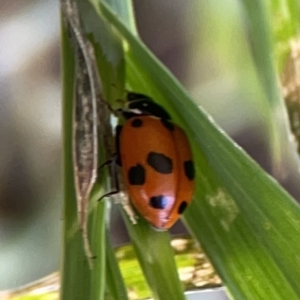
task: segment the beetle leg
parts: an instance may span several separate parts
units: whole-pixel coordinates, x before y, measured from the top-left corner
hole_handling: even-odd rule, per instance
[[[98,201],[100,201],[104,198],[110,196],[111,196],[120,192],[119,181],[118,181],[117,162],[117,155],[114,155],[113,157],[102,164],[99,168],[101,168],[105,166],[105,165],[109,165],[111,169],[110,168],[110,173],[112,178],[114,187],[113,190],[107,193],[106,193],[99,198]]]
[[[104,166],[108,165],[111,167],[110,172],[112,179],[113,177],[114,185],[114,189],[111,191],[101,196],[98,200],[99,201],[100,201],[105,197],[111,196],[120,192],[119,182],[118,178],[117,165],[121,166],[121,159],[119,153],[120,146],[119,145],[119,140],[122,127],[121,125],[117,125],[116,130],[116,143],[115,141],[116,148],[116,152],[113,156],[113,157],[109,159],[99,166],[99,169],[103,168]]]

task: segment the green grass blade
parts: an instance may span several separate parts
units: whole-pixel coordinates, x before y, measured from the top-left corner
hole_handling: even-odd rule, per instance
[[[116,13],[117,11],[117,13],[120,18],[131,32],[132,34],[137,35],[135,20],[133,13],[133,5],[131,0],[125,0],[121,1],[117,0],[104,0],[102,1],[106,3],[111,6]],[[99,3],[99,0],[91,0],[94,2]]]
[[[160,232],[153,229],[144,219],[139,218],[137,224],[133,225],[122,208],[123,217],[137,256],[145,277],[152,292],[154,299],[177,299],[175,300],[186,299],[183,295],[183,288],[181,282],[179,281],[178,274],[174,258],[174,251],[170,245],[170,234],[166,231]]]
[[[244,7],[245,17],[248,22],[249,26],[249,32],[251,43],[251,49],[254,60],[258,78],[260,79],[261,85],[263,90],[271,104],[276,102],[279,96],[277,82],[276,83],[275,67],[273,62],[272,53],[272,42],[271,35],[269,29],[269,25],[267,17],[267,12],[266,3],[261,1],[254,0],[254,1],[247,0],[243,0],[242,3]]]
[[[74,183],[73,174],[72,151],[72,128],[74,77],[75,74],[73,50],[69,42],[66,30],[62,24],[62,56],[63,78],[63,128],[64,160],[64,240],[61,293],[61,299],[84,299],[99,300],[103,298],[105,287],[105,267],[104,263],[105,259],[105,238],[104,233],[105,217],[105,203],[99,204],[92,214],[89,215],[89,227],[91,246],[92,250],[95,255],[93,270],[90,270],[83,249],[83,241],[77,218],[77,208]]]
[[[300,289],[297,283],[300,277],[300,263],[298,257],[300,242],[299,236],[300,228],[300,212],[299,207],[293,199],[270,177],[221,131],[216,126],[206,114],[196,107],[175,79],[127,29],[106,5],[102,5],[103,12],[109,21],[113,24],[127,42],[129,46],[127,57],[127,74],[131,88],[149,94],[168,109],[176,121],[186,129],[193,147],[197,169],[197,189],[194,201],[185,215],[185,220],[195,236],[200,240],[207,253],[222,277],[234,299],[300,299]],[[138,78],[132,74],[139,74]]]
[[[114,252],[109,236],[110,232],[108,230],[106,233],[106,263],[107,269],[106,267],[107,286],[109,293],[112,297],[114,299],[122,300],[126,300],[128,299],[127,294],[119,267]]]
[[[98,66],[99,73],[101,78],[102,90],[102,94],[105,100],[109,102],[113,100],[121,98],[124,87],[124,60],[122,43],[117,35],[112,30],[111,26],[101,18],[97,9],[97,1],[77,0],[81,13],[82,25],[86,34],[90,37],[90,39],[93,44]],[[124,16],[124,4],[122,4],[120,8]],[[106,160],[102,157],[102,161],[100,157],[100,163]]]
[[[86,290],[89,285],[89,271],[86,263],[83,258],[84,256],[82,240],[79,230],[78,232],[70,237],[70,231],[77,219],[77,214],[75,190],[73,176],[72,149],[72,120],[74,76],[75,72],[73,50],[70,45],[66,31],[64,27],[62,27],[62,45],[63,91],[63,120],[64,164],[64,199],[65,203],[64,210],[64,246],[63,259],[62,280],[61,299],[71,299],[79,295],[86,297]],[[77,281],[77,285],[73,283]]]
[[[106,205],[106,201],[101,201],[103,202],[97,203],[96,208],[91,212],[90,217],[92,222],[91,235],[91,245],[95,255],[94,264],[93,268],[91,271],[91,284],[90,282],[91,297],[88,299],[95,300],[99,300],[104,299],[104,296],[106,284],[106,238],[105,240],[106,233],[105,228],[106,222],[106,211],[107,213]]]

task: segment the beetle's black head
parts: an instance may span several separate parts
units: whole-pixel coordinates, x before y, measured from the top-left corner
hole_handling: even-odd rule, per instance
[[[153,115],[159,118],[166,120],[171,120],[170,116],[161,106],[156,103],[149,97],[145,95],[137,93],[131,92],[130,91],[127,95],[127,107],[123,112],[124,117],[126,118],[130,118],[134,116],[141,115]]]

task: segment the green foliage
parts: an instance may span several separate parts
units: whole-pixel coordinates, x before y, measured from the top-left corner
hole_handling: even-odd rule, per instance
[[[126,6],[113,2],[111,7],[105,2],[77,0],[84,3],[81,13],[90,18],[82,17],[84,27],[98,50],[97,57],[103,86],[107,88],[106,93],[110,95],[111,80],[116,79],[116,86],[122,90],[124,84],[134,91],[142,92],[152,97],[169,111],[176,123],[184,128],[192,145],[196,166],[196,190],[193,202],[184,214],[184,220],[192,235],[199,241],[221,277],[232,299],[300,299],[299,281],[300,275],[300,267],[298,256],[300,245],[300,210],[298,204],[211,120],[211,118],[196,105],[172,74],[158,61],[137,37],[133,25],[131,9],[130,5]],[[168,232],[155,232],[140,218],[137,225],[132,225],[127,215],[122,213],[142,269],[155,299],[183,299],[181,286],[178,279],[173,251],[169,244],[170,240]],[[84,259],[79,232],[74,235],[67,234],[76,221],[76,205],[72,189],[72,176],[71,167],[66,158],[65,164],[66,172],[65,190],[69,192],[65,197],[67,214],[66,224],[63,284],[65,295],[81,295],[80,299],[101,299],[105,289],[104,278],[104,251],[98,251],[102,257],[96,271],[91,272],[79,261]],[[271,46],[267,20],[264,18],[265,8],[256,1],[252,2],[243,0],[247,20],[251,23],[250,32],[253,38],[253,62],[259,71],[257,76],[270,109],[281,101],[275,81],[276,76],[270,56]],[[110,295],[118,299],[126,299],[123,289],[118,290],[122,284],[117,265],[113,258],[113,251],[109,245],[106,250],[108,268],[106,281]],[[65,99],[71,99],[71,91],[73,66],[69,62],[72,52],[63,35],[64,66],[65,74],[64,79]],[[95,244],[105,245],[103,225],[95,225],[95,218],[104,218],[104,205],[95,205],[91,215],[91,221],[93,225],[92,237],[99,240]],[[70,103],[65,101],[65,148],[70,149]],[[121,43],[126,45],[124,55],[108,56],[112,48],[118,53]],[[110,43],[100,37],[105,23],[105,36],[115,39],[116,43]],[[271,113],[266,115],[267,121],[274,125]],[[263,41],[266,36],[266,48],[261,53],[259,47],[264,47]],[[117,77],[106,78],[105,74],[112,74]],[[98,293],[92,292],[98,284]],[[71,296],[62,299],[76,299]],[[66,152],[65,158],[71,154]]]

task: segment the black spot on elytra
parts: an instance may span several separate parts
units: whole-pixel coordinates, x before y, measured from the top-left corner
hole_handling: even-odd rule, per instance
[[[188,160],[190,161],[185,161],[184,164],[184,171],[186,176],[189,180],[193,180],[195,176],[194,164],[192,160]]]
[[[165,128],[166,128],[171,131],[174,131],[174,124],[168,120],[164,119],[161,119],[161,121]]]
[[[128,172],[128,180],[131,185],[143,185],[145,182],[145,170],[143,166],[139,164],[137,164],[137,165],[130,168]]]
[[[165,196],[161,195],[157,196],[155,196],[151,197],[149,201],[149,205],[153,208],[158,209],[164,209],[167,205],[167,198]]]
[[[178,208],[178,214],[182,214],[185,210],[187,208],[188,204],[186,201],[182,201]]]
[[[140,127],[143,125],[143,121],[141,119],[135,118],[137,119],[132,120],[131,125],[133,127],[137,127],[135,128]]]
[[[172,173],[173,167],[173,165],[172,160],[168,157],[161,153],[150,152],[148,155],[147,159],[147,163],[156,171],[162,174],[168,174]]]

